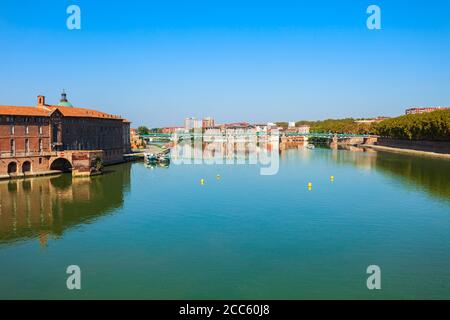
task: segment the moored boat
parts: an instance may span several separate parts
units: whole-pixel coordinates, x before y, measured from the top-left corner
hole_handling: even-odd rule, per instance
[[[146,153],[145,158],[146,163],[155,163],[159,160],[158,159],[157,155],[153,154],[147,154]]]

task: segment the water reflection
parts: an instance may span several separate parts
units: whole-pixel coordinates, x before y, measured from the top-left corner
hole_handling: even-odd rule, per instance
[[[66,230],[77,225],[94,220],[122,206],[125,192],[130,188],[130,172],[131,164],[125,164],[107,168],[104,175],[91,178],[80,178],[72,179],[71,175],[66,174],[55,177],[45,177],[22,180],[0,181],[0,245],[28,238],[38,237],[43,246],[49,237],[58,237]]]
[[[170,162],[165,162],[161,163],[162,162],[158,163],[146,163],[145,166],[146,167],[153,170],[157,168],[159,168],[168,169],[170,166]]]
[[[324,147],[316,150],[306,150],[303,148],[298,148],[299,154],[302,158],[318,158],[329,163],[334,163],[353,166],[359,169],[370,170],[375,170],[385,175],[401,181],[408,186],[419,188],[438,198],[450,201],[450,161],[439,158],[427,157],[423,157],[401,154],[377,151],[369,148],[356,147],[352,146],[339,146],[339,149],[329,149]],[[321,149],[326,149],[326,152],[320,152]]]
[[[422,188],[434,196],[450,201],[450,161],[437,158],[418,157],[382,152],[378,152],[379,156],[376,159],[376,169],[395,178],[399,178],[405,182]]]
[[[108,168],[108,172],[101,176],[88,179],[72,179],[71,175],[66,175],[0,182],[0,245],[28,238],[39,238],[43,246],[49,237],[57,237],[63,234],[66,230],[78,225],[92,221],[122,206],[125,192],[130,188],[130,172],[132,164],[128,163]],[[424,157],[420,157],[374,151],[369,149],[350,147],[345,150],[325,150],[320,148],[310,150],[298,145],[294,150],[280,150],[281,167],[283,161],[320,161],[332,165],[344,165],[366,170],[375,170],[396,180],[401,182],[407,187],[420,188],[435,197],[449,201],[450,197],[450,162],[446,160]],[[198,151],[203,159],[213,159],[236,156],[227,151],[227,145],[219,144],[214,149],[205,144]],[[270,144],[257,144],[243,154],[247,159],[253,153],[258,153],[265,149],[270,149]],[[166,165],[158,165],[162,168],[170,168]]]
[[[172,147],[171,152],[171,159],[176,163],[205,163],[210,164],[214,163],[218,164],[227,163],[243,163],[247,162],[251,164],[256,164],[259,158],[266,157],[270,157],[274,150],[278,150],[279,146],[278,141],[270,141],[254,138],[256,139],[228,139],[225,141],[206,142],[201,140],[197,141],[184,141]]]
[[[403,182],[408,186],[421,188],[433,196],[450,201],[450,161],[438,158],[428,157],[421,157],[409,155],[376,151],[370,148],[340,145],[333,148],[319,146],[317,150],[308,150],[305,143],[292,143],[280,145],[278,156],[282,161],[288,158],[295,152],[300,161],[320,159],[331,165],[349,165],[365,170],[375,170]],[[259,142],[255,143],[214,143],[189,144],[185,145],[189,152],[182,153],[187,159],[202,159],[206,164],[241,163],[257,164],[256,159],[261,159],[261,154],[271,153],[279,147],[269,142]],[[232,160],[231,162],[225,160]]]

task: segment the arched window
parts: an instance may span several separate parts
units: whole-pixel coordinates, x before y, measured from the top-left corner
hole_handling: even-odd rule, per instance
[[[25,161],[22,165],[22,171],[23,173],[30,172],[31,170],[31,165],[30,161]]]
[[[16,162],[12,162],[8,164],[8,174],[12,174],[17,172],[17,164]]]

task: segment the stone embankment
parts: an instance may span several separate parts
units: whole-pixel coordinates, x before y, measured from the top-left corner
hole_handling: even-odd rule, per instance
[[[419,141],[409,140],[405,140],[386,138],[378,138],[376,144],[363,144],[362,146],[371,148],[375,150],[407,154],[423,156],[440,157],[438,158],[450,159],[450,141],[424,141],[426,140]]]

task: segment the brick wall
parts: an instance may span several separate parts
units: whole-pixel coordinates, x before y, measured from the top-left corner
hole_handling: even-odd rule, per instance
[[[51,117],[0,116],[0,178],[8,174],[8,164],[16,163],[16,174],[22,174],[23,168],[27,169],[27,164],[23,167],[26,162],[30,163],[31,172],[40,172],[49,170],[51,153],[56,150],[51,146],[57,141],[53,141],[54,120],[61,123],[58,139],[62,143],[57,150],[101,150],[104,164],[123,162],[123,154],[130,152],[130,124],[119,119],[112,119],[77,117],[58,117],[54,119],[55,113]],[[14,153],[11,156],[11,141],[13,141]]]
[[[64,118],[62,126],[62,134],[63,150],[103,150],[103,160],[105,164],[123,161],[123,154],[126,148],[124,144],[124,133],[123,122],[120,120],[83,118]]]
[[[28,151],[30,154],[39,153],[39,141],[41,141],[42,148],[42,152],[50,152],[50,128],[48,119],[42,118],[35,118],[31,117],[27,118],[19,118],[13,123],[7,122],[5,117],[0,117],[0,154],[4,157],[10,154],[11,144],[11,140],[14,140],[15,152],[19,154],[26,152],[26,139],[29,147]],[[27,123],[24,119],[28,119]]]

